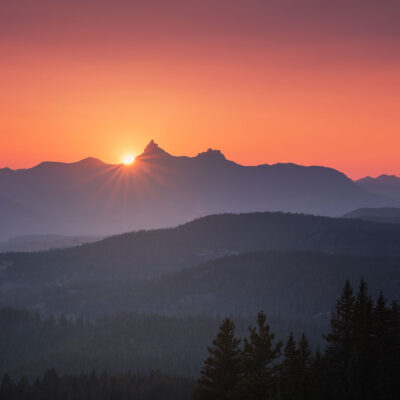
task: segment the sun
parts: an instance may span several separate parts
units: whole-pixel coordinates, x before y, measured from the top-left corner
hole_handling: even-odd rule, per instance
[[[133,163],[135,159],[136,158],[132,155],[128,155],[123,158],[123,162],[125,165],[129,165]]]

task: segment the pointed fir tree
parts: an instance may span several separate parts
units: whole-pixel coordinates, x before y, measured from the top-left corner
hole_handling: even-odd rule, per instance
[[[286,400],[301,399],[310,399],[310,383],[311,373],[310,375],[312,358],[311,359],[312,352],[307,339],[303,333],[297,347],[292,333],[290,335],[284,350],[284,359],[281,365],[280,374],[280,394],[282,399]]]
[[[354,305],[354,316],[353,339],[352,350],[347,371],[349,383],[349,396],[362,399],[374,399],[373,393],[375,389],[377,376],[375,369],[376,360],[374,356],[377,343],[373,330],[373,303],[371,298],[368,293],[368,286],[362,277],[359,287]]]
[[[270,327],[267,323],[265,313],[259,312],[257,319],[257,327],[249,327],[249,338],[244,340],[244,347],[242,353],[242,359],[243,375],[239,387],[242,398],[249,400],[268,399],[274,398],[277,390],[279,366],[277,365],[277,361],[281,354],[282,341],[279,341],[274,345],[275,334],[270,331]]]
[[[216,338],[208,349],[209,356],[206,360],[193,395],[193,400],[229,400],[236,399],[236,386],[239,380],[241,374],[240,367],[240,347],[239,349],[240,340],[235,337],[235,324],[228,318],[223,321],[220,327]]]
[[[326,383],[327,379],[326,374],[326,365],[319,348],[318,347],[315,353],[311,358],[309,373],[309,381],[310,385],[309,390],[309,400],[314,400],[327,399],[328,397],[326,391]]]
[[[284,349],[284,358],[281,364],[280,369],[280,382],[279,387],[280,399],[285,400],[290,400],[296,397],[297,391],[297,352],[296,343],[292,332],[289,336]]]
[[[297,359],[297,371],[298,381],[297,398],[304,400],[308,400],[310,396],[310,374],[311,358],[312,352],[307,338],[303,332],[300,340],[298,345],[298,349],[296,353]]]
[[[323,336],[327,342],[327,347],[325,353],[326,366],[328,367],[327,375],[329,379],[326,383],[328,387],[327,390],[332,398],[346,398],[346,393],[348,393],[350,384],[348,377],[348,371],[350,358],[352,353],[352,349],[354,336],[354,308],[355,300],[352,286],[347,278],[342,293],[336,305],[336,309],[331,319],[331,329],[328,335]]]
[[[375,366],[376,381],[374,391],[376,394],[385,392],[390,385],[391,381],[391,360],[393,348],[393,333],[390,328],[391,316],[390,308],[387,305],[387,301],[382,292],[380,292],[373,310],[373,336],[376,341],[376,343],[373,356],[376,361]],[[384,399],[387,397],[381,397]]]
[[[341,359],[341,363],[345,365],[348,360],[351,350],[354,327],[354,306],[355,300],[352,287],[349,280],[346,280],[341,296],[337,302],[335,312],[331,319],[331,330],[329,334],[324,336],[324,337],[328,343],[327,354],[333,358]]]

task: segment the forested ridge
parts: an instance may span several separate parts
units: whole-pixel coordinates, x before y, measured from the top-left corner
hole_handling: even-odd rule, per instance
[[[208,348],[208,354],[196,386],[193,379],[158,372],[144,373],[122,372],[114,375],[107,372],[97,374],[95,370],[80,375],[60,374],[54,369],[47,369],[40,378],[28,379],[24,376],[12,379],[7,373],[3,377],[0,388],[0,400],[40,399],[44,400],[115,399],[146,399],[241,400],[263,399],[280,400],[377,400],[396,400],[400,394],[397,380],[400,363],[400,309],[395,301],[389,303],[381,292],[374,301],[368,290],[366,282],[362,279],[355,294],[349,280],[344,286],[331,319],[330,330],[323,336],[326,344],[322,349],[311,345],[305,334],[275,335],[264,312],[259,312],[255,326],[249,325],[247,332],[238,337],[235,323],[228,317],[221,324],[216,337]],[[3,318],[25,320],[29,312],[3,311]],[[60,329],[66,329],[68,321],[61,319],[58,324]],[[47,323],[54,324],[50,318]]]
[[[211,259],[226,255],[247,252],[277,250],[287,251],[298,250],[325,252],[331,254],[343,254],[369,256],[400,256],[400,225],[377,223],[359,220],[322,217],[310,215],[275,212],[262,212],[243,214],[223,214],[204,217],[174,228],[132,232],[107,238],[101,241],[71,248],[32,253],[12,253],[0,254],[0,262],[2,266],[1,281],[10,280],[17,282],[22,277],[32,283],[49,283],[54,280],[67,279],[95,280],[108,279],[117,273],[136,278],[152,277],[190,267]]]
[[[153,371],[149,373],[123,373],[116,375],[111,375],[106,372],[98,374],[94,371],[88,374],[74,375],[61,375],[54,369],[48,369],[42,377],[31,382],[24,377],[15,382],[6,374],[3,378],[0,388],[0,400],[122,400],[131,399],[154,400],[190,400],[194,385],[193,379],[163,374],[158,371]]]
[[[122,313],[91,319],[80,317],[68,317],[62,314],[45,316],[33,311],[13,309],[0,309],[0,376],[6,372],[13,378],[18,379],[23,375],[33,379],[50,367],[56,368],[59,373],[90,373],[92,369],[99,371],[106,370],[114,374],[124,371],[150,370],[155,369],[168,373],[196,377],[200,371],[202,361],[205,357],[207,346],[217,331],[223,317],[199,316],[171,317],[156,315],[147,315],[131,313]],[[305,330],[310,334],[315,344],[320,342],[321,325],[306,323],[300,320],[288,320],[277,316],[269,319],[275,331],[285,337],[290,331],[301,332]],[[238,331],[244,334],[253,317],[236,318]]]
[[[170,315],[197,315],[201,314],[254,316],[261,308],[271,315],[281,314],[286,318],[302,318],[308,319],[329,314],[342,282],[348,277],[355,281],[364,275],[371,284],[371,290],[374,295],[382,288],[390,299],[397,297],[399,293],[400,271],[400,258],[391,256],[369,256],[335,255],[323,253],[270,251],[268,252],[251,252],[222,256],[182,270],[152,278],[137,280],[134,273],[125,273],[115,270],[114,275],[108,279],[99,272],[85,278],[77,274],[69,279],[61,277],[54,281],[32,282],[29,275],[21,274],[17,281],[4,279],[0,287],[2,294],[0,298],[0,307],[31,308],[47,314],[85,315],[92,318],[121,312],[151,313]],[[111,263],[109,269],[113,270]]]
[[[344,281],[348,278],[351,285],[357,285],[362,276],[369,282],[369,292],[376,303],[369,302],[374,327],[371,335],[375,337],[379,291],[383,290],[388,300],[383,308],[385,316],[394,315],[393,307],[399,299],[400,269],[400,226],[362,221],[277,213],[255,213],[243,215],[229,214],[205,217],[173,229],[129,233],[74,248],[35,253],[16,253],[0,254],[0,374],[7,374],[9,387],[16,388],[24,375],[33,390],[36,377],[41,386],[47,369],[55,368],[58,385],[68,385],[76,379],[87,386],[86,379],[95,371],[98,379],[105,370],[111,382],[120,379],[122,393],[134,397],[129,381],[146,377],[149,370],[159,370],[162,377],[179,375],[191,382],[199,375],[209,344],[217,332],[222,320],[227,317],[235,321],[237,336],[243,338],[248,334],[247,329],[261,309],[268,317],[268,329],[285,342],[291,337],[288,349],[298,353],[298,347],[307,344],[312,351],[311,359],[317,358],[316,348],[320,346],[322,365],[327,361],[326,341],[321,334],[327,334],[329,348],[332,342],[329,333],[330,316]],[[299,400],[294,394],[285,396],[280,381],[274,381],[274,399]],[[285,359],[284,346],[276,350],[278,365]],[[251,337],[256,338],[257,329],[247,337],[247,353],[251,354]],[[385,347],[385,352],[398,354],[392,343]],[[352,308],[352,318],[360,318],[360,309]],[[358,359],[348,355],[351,371]],[[348,375],[344,382],[356,381],[357,376]],[[369,360],[375,366],[378,355],[374,353]],[[240,359],[246,343],[244,339],[238,353]],[[332,384],[322,378],[324,390]],[[356,393],[343,399],[357,400]],[[317,369],[331,376],[331,372],[321,367]],[[106,398],[114,398],[111,392],[107,389]],[[361,338],[353,330],[350,337]],[[386,321],[381,331],[388,331]]]

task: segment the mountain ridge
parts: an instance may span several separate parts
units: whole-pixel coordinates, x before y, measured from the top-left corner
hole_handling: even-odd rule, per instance
[[[138,229],[147,229],[173,226],[205,215],[228,212],[278,211],[311,213],[317,215],[339,216],[354,209],[362,207],[395,206],[397,201],[369,192],[355,183],[343,173],[332,168],[320,166],[303,166],[290,163],[264,164],[253,166],[244,166],[227,159],[222,152],[211,148],[192,157],[171,155],[152,140],[132,165],[108,164],[98,159],[90,157],[71,163],[43,162],[32,168],[16,170],[0,169],[0,195],[18,203],[42,217],[40,224],[29,221],[10,236],[7,227],[0,227],[0,240],[18,235],[31,234],[55,234],[79,236],[108,235]]]
[[[204,217],[174,228],[132,232],[65,249],[58,249],[33,253],[0,253],[0,307],[30,307],[36,305],[43,311],[58,312],[113,312],[120,308],[123,300],[124,308],[155,312],[172,310],[191,311],[190,304],[210,304],[207,293],[213,293],[216,289],[213,283],[213,273],[221,281],[226,276],[226,285],[220,285],[219,296],[223,302],[224,288],[231,282],[240,288],[240,275],[246,278],[246,284],[258,285],[258,293],[262,292],[262,283],[251,274],[250,266],[256,256],[255,271],[259,271],[264,278],[269,277],[261,272],[269,266],[262,259],[273,260],[277,252],[279,260],[289,260],[283,264],[291,268],[293,280],[286,278],[286,282],[301,288],[304,282],[297,271],[302,256],[301,266],[308,272],[312,266],[311,278],[317,272],[329,280],[333,273],[337,285],[342,285],[346,275],[356,280],[363,275],[385,277],[385,271],[391,271],[392,276],[398,277],[400,253],[400,225],[376,223],[361,220],[321,217],[298,214],[272,213],[253,213],[249,214],[226,214]],[[389,293],[395,293],[399,280],[386,278],[386,288],[391,288]],[[285,283],[284,273],[278,268],[270,271],[271,286],[275,275],[280,274],[280,281]],[[145,299],[160,286],[160,292],[151,297],[158,305],[150,310],[150,303]],[[235,265],[235,283],[228,279],[230,267]],[[174,292],[172,282],[190,282],[191,289],[184,283]],[[199,282],[207,278],[207,283],[199,293]],[[169,304],[162,308],[164,294],[168,296]],[[205,278],[202,271],[210,271]],[[226,301],[217,307],[231,303]]]

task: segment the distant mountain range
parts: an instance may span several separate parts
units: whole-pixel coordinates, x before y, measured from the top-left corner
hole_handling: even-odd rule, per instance
[[[400,197],[395,200],[389,198],[390,193],[373,193],[361,182],[354,182],[342,173],[330,168],[312,166],[308,167],[292,164],[243,166],[226,159],[220,151],[210,149],[194,157],[172,156],[152,141],[131,166],[111,165],[94,158],[88,158],[75,163],[44,162],[30,169],[12,170],[8,168],[0,169],[0,240],[18,235],[53,234],[87,236],[112,234],[132,230],[173,226],[204,215],[227,212],[277,211],[300,212],[322,215],[339,216],[356,208],[369,207],[396,206],[400,204]]]
[[[400,178],[394,175],[381,175],[375,178],[367,177],[360,179],[356,182],[359,186],[371,192],[382,196],[391,197],[396,199],[400,199]]]

